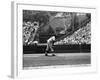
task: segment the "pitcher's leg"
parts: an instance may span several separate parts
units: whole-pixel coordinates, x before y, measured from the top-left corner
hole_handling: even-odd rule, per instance
[[[45,51],[45,56],[48,56],[49,48],[49,46],[48,43]]]
[[[50,51],[51,49],[52,56],[57,56],[54,54],[54,50],[52,44],[50,46]]]

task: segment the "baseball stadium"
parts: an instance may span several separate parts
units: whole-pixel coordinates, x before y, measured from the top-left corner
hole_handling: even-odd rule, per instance
[[[28,69],[36,67],[52,66],[67,65],[71,65],[69,66],[76,65],[90,65],[91,63],[91,14],[89,13],[71,12],[65,12],[47,11],[28,10],[23,10],[23,25],[22,23],[23,31],[23,69],[29,68]]]

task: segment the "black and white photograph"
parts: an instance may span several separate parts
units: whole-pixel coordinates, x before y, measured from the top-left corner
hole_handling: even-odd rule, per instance
[[[67,5],[63,6],[59,5],[44,5],[40,4],[22,3],[14,2],[12,8],[12,54],[11,59],[12,57],[12,62],[11,73],[13,77],[24,77],[22,78],[28,77],[41,76],[52,75],[56,74],[57,75],[63,75],[77,73],[87,73],[96,72],[97,68],[97,62],[96,53],[97,55],[96,49],[98,48],[96,45],[96,36],[95,32],[97,28],[96,23],[96,8],[89,7],[85,6],[77,7],[79,6]]]
[[[53,66],[53,67],[62,66],[66,66],[64,67],[71,66],[75,66],[79,67],[84,66],[91,66],[91,13],[81,12],[69,12],[57,11],[35,10],[31,10],[23,9],[22,12],[22,32],[23,50],[23,69],[31,69],[40,67],[40,68],[44,67],[48,67]]]

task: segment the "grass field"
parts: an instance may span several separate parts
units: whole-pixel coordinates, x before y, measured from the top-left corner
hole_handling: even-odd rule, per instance
[[[91,64],[91,54],[89,53],[84,53],[86,54],[82,53],[76,53],[72,54],[68,53],[58,53],[60,54],[56,54],[56,56],[50,56],[52,55],[46,56],[43,55],[45,54],[24,54],[23,59],[23,66],[24,68],[37,67],[50,66],[65,65],[76,65],[87,64]]]

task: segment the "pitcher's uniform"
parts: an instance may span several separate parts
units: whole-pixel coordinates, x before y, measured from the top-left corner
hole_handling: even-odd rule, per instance
[[[50,37],[47,41],[47,45],[45,55],[47,56],[50,51],[54,57],[56,55],[52,52],[54,52],[53,45],[55,40],[55,36]]]

